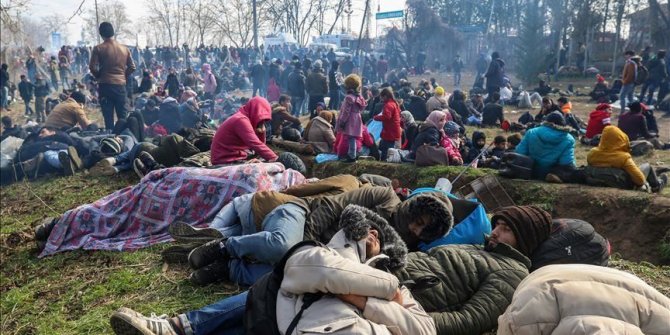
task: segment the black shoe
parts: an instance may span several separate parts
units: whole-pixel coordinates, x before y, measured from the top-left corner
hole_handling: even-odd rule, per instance
[[[219,231],[213,228],[196,228],[182,221],[177,221],[170,224],[168,230],[170,235],[179,243],[197,243],[201,245],[213,240],[222,238],[224,236]]]
[[[217,261],[195,271],[191,273],[189,279],[194,285],[203,286],[224,280],[228,280],[229,274],[228,260],[220,260],[222,261]]]
[[[190,267],[194,270],[200,269],[217,261],[223,261],[227,262],[228,258],[228,254],[223,243],[223,239],[216,239],[196,248],[189,253],[188,260]]]
[[[45,218],[40,225],[38,225],[35,229],[35,240],[38,241],[46,241],[48,238],[57,222],[57,218],[51,217],[49,218]]]
[[[163,168],[165,168],[155,160],[152,155],[147,152],[143,151],[136,157],[144,164],[144,165],[148,171],[151,171]]]
[[[188,263],[188,256],[190,252],[202,244],[192,243],[191,244],[179,245],[174,245],[167,248],[161,251],[161,255],[164,262],[171,264],[184,264]]]
[[[71,176],[75,174],[82,166],[82,162],[75,148],[69,145],[67,152],[59,152],[58,156],[63,172],[67,176]]]
[[[136,158],[133,162],[133,168],[135,172],[139,177],[139,178],[143,178],[146,174],[150,172],[144,165],[140,159],[138,158]]]
[[[652,192],[655,193],[660,193],[668,184],[668,179],[669,179],[667,175],[664,174],[658,177],[659,181],[659,186],[655,188],[652,189]]]

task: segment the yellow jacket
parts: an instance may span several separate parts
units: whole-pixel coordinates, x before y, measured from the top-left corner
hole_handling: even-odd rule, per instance
[[[595,167],[599,167],[620,168],[627,172],[634,184],[638,186],[644,185],[646,181],[644,174],[640,170],[635,163],[630,153],[630,143],[627,135],[617,127],[609,125],[605,127],[598,147],[591,149],[587,156],[587,165]]]

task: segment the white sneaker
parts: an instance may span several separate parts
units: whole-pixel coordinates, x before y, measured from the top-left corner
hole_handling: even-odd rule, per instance
[[[115,334],[120,335],[177,335],[177,333],[169,322],[166,315],[157,316],[152,313],[150,317],[143,316],[142,314],[128,308],[122,307],[113,314],[110,319],[111,326]]]

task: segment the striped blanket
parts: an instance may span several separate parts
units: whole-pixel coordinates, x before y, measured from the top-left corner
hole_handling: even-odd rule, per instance
[[[300,173],[292,170],[286,170],[281,163],[265,163],[230,166],[214,169],[175,167],[154,171],[144,177],[138,184],[119,190],[92,203],[80,206],[64,213],[55,226],[40,257],[74,249],[126,251],[139,249],[158,243],[171,241],[168,231],[169,224],[176,221],[183,221],[195,226],[201,226],[210,222],[224,205],[237,196],[262,190],[282,190],[291,186],[304,183],[305,179]]]

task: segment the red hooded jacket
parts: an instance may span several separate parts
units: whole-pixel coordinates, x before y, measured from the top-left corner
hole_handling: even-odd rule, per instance
[[[257,134],[255,130],[259,123],[271,120],[271,106],[265,98],[259,97],[253,97],[248,103],[243,106],[232,116],[219,126],[212,142],[211,149],[211,160],[213,165],[224,164],[247,159],[248,154],[247,150],[252,150],[268,161],[273,161],[277,159],[277,155],[265,144],[265,134]]]
[[[386,141],[396,141],[401,138],[402,132],[400,122],[400,110],[397,103],[393,99],[387,100],[384,104],[383,111],[380,115],[376,115],[372,118],[377,121],[381,121],[383,126],[380,138]]]
[[[606,109],[610,106],[602,103],[598,108],[590,113],[586,131],[585,137],[590,139],[601,133],[606,126],[611,124],[611,119],[610,121],[611,113]]]

